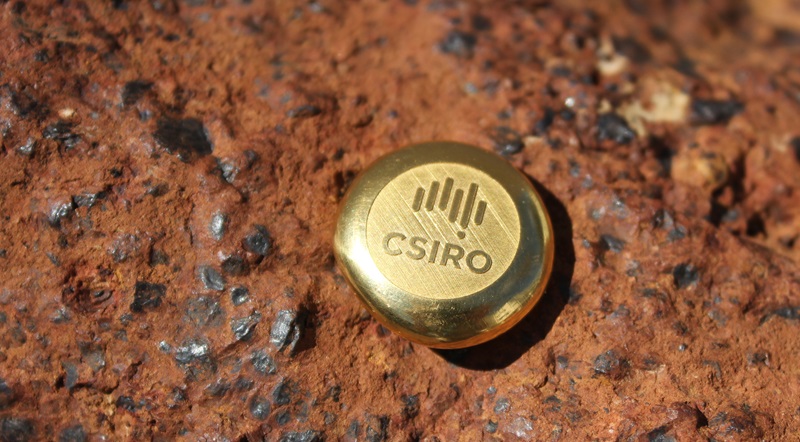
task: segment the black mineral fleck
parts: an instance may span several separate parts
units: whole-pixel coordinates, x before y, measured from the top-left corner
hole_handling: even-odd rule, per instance
[[[291,396],[292,392],[291,387],[291,381],[283,379],[275,387],[272,392],[273,402],[277,405],[288,405],[291,401]]]
[[[646,46],[642,45],[639,41],[631,37],[624,37],[614,36],[612,38],[613,46],[616,50],[616,51],[635,63],[647,63],[652,59],[652,55]]]
[[[414,418],[418,415],[420,406],[419,401],[418,395],[402,395],[401,400],[403,403],[403,410],[402,412],[404,419],[409,420]]]
[[[619,379],[625,376],[629,365],[628,361],[621,356],[617,351],[612,349],[605,352],[596,357],[594,363],[593,367],[596,374],[606,376],[615,379]]]
[[[252,389],[255,384],[255,383],[252,379],[246,378],[238,378],[235,384],[235,388],[239,391],[248,391]]]
[[[91,368],[94,373],[96,373],[103,369],[106,365],[105,352],[103,346],[100,344],[89,342],[79,342],[79,349],[81,353],[82,361]],[[120,331],[124,337],[124,330],[120,330]]]
[[[209,230],[211,235],[214,239],[218,241],[223,238],[228,220],[228,216],[221,212],[217,212],[213,214],[209,224]]]
[[[230,323],[231,329],[236,340],[249,340],[252,336],[254,329],[261,319],[261,315],[258,311],[249,316],[237,319],[232,319]]]
[[[221,264],[222,271],[227,275],[235,276],[239,276],[246,275],[249,271],[249,267],[247,263],[242,256],[232,255],[224,259]]]
[[[567,66],[561,65],[559,64],[554,66],[550,70],[551,74],[556,77],[569,78],[573,76],[573,70]]]
[[[674,219],[671,213],[664,209],[658,209],[653,217],[652,222],[653,227],[666,229],[668,230],[673,228],[675,224]]]
[[[244,238],[242,242],[243,247],[248,251],[260,256],[266,256],[269,254],[271,247],[271,241],[270,234],[264,225],[255,225],[253,228],[254,231]]]
[[[224,291],[226,282],[223,276],[215,269],[209,266],[203,265],[198,268],[198,277],[201,281],[206,289],[217,291]]]
[[[699,271],[693,264],[683,263],[674,267],[673,272],[673,276],[674,284],[677,289],[683,289],[691,286],[697,283],[699,279]]]
[[[300,432],[289,432],[285,433],[279,438],[279,442],[316,442],[320,441],[320,433],[312,430],[307,430]]]
[[[272,325],[270,333],[270,342],[280,351],[288,347],[291,352],[299,341],[302,331],[298,319],[298,313],[294,310],[281,310]]]
[[[121,315],[119,319],[121,324],[125,326],[127,326],[132,320],[133,322],[134,316],[130,313],[125,313]]]
[[[115,403],[116,406],[124,409],[131,412],[135,412],[137,408],[135,401],[129,396],[119,396]]]
[[[4,442],[26,442],[34,440],[35,430],[33,422],[28,419],[12,417],[5,417],[0,420],[0,439]]]
[[[790,320],[800,320],[800,306],[786,306],[780,307],[768,312],[762,316],[761,321],[762,324],[774,316],[785,319]]]
[[[41,113],[36,111],[41,111],[45,110],[45,106],[32,95],[25,91],[14,90],[9,88],[8,91],[10,94],[10,108],[14,114],[22,118],[26,118],[30,115],[36,115]]]
[[[277,424],[282,426],[288,423],[291,419],[291,412],[285,409],[280,411],[276,414],[275,420]]]
[[[0,378],[0,411],[9,408],[16,400],[16,395],[13,389],[8,385],[4,379]]]
[[[800,162],[800,136],[798,136],[793,138],[790,142],[791,147],[794,154],[795,159],[799,162]]]
[[[504,126],[497,126],[489,134],[490,138],[492,139],[495,152],[501,155],[512,155],[520,152],[524,148],[524,144],[519,133],[508,127]]]
[[[691,119],[693,123],[700,125],[706,125],[725,124],[734,116],[743,111],[744,107],[742,103],[734,100],[716,100],[694,99],[691,105]]]
[[[601,248],[615,253],[620,253],[624,249],[625,243],[621,240],[611,235],[604,234],[600,236],[601,244]]]
[[[148,180],[144,182],[146,190],[145,193],[155,198],[163,196],[167,194],[169,190],[169,184],[161,182],[152,182]]]
[[[213,397],[221,397],[225,395],[231,388],[231,384],[224,379],[219,379],[214,382],[206,386],[204,391],[206,395]]]
[[[193,118],[181,119],[175,119],[167,117],[161,117],[157,123],[157,127],[154,137],[158,144],[165,148],[169,153],[176,154],[181,161],[186,162],[190,162],[200,157],[206,156],[212,153],[213,147],[205,128],[201,121]]]
[[[135,104],[143,97],[145,93],[152,89],[153,83],[149,81],[139,80],[135,80],[129,82],[124,85],[121,96],[123,105],[126,106],[131,106]]]
[[[193,338],[185,341],[177,349],[174,357],[176,362],[182,367],[188,370],[190,374],[195,374],[199,371],[204,370],[216,371],[216,364],[211,355],[209,344],[204,340],[197,338]]]
[[[286,115],[290,118],[298,118],[296,119],[308,118],[320,115],[323,110],[316,106],[307,104],[298,106],[289,110]]]
[[[178,387],[174,387],[171,393],[171,397],[170,398],[174,405],[175,404],[185,402],[187,398],[186,393],[184,388]]]
[[[71,198],[67,201],[61,201],[57,202],[52,205],[48,214],[48,222],[52,227],[57,228],[61,226],[61,221],[66,218],[70,216],[73,212],[75,207]]]
[[[667,238],[671,242],[678,241],[684,239],[687,235],[687,231],[685,227],[679,225],[673,229],[668,233]]]
[[[130,306],[130,311],[138,313],[154,309],[161,305],[162,299],[166,293],[166,285],[153,283],[143,281],[139,281],[135,283],[134,296],[134,300]]]
[[[198,327],[217,327],[222,325],[225,313],[216,299],[208,296],[202,296],[196,298],[188,299],[186,307],[186,313],[188,320]]]
[[[251,400],[249,405],[249,409],[252,416],[257,419],[261,420],[265,420],[269,416],[271,408],[269,401],[265,398],[260,396],[254,396]]]
[[[742,433],[747,430],[757,428],[754,414],[750,411],[746,404],[743,411],[731,410],[728,412],[719,412],[708,421],[709,428],[714,428],[725,431],[725,433]]]
[[[82,425],[78,424],[64,429],[60,432],[58,442],[87,442],[87,435]]]
[[[534,126],[533,131],[536,135],[545,135],[547,131],[553,123],[556,115],[554,111],[550,108],[546,108],[542,117],[536,122]]]
[[[231,299],[234,305],[238,306],[248,301],[249,299],[249,291],[246,287],[240,286],[236,286],[231,289]]]
[[[85,207],[89,208],[93,207],[96,203],[98,199],[102,199],[106,196],[104,192],[83,192],[73,196],[72,199],[75,206],[80,207]]]
[[[548,409],[551,411],[560,411],[562,402],[558,397],[554,395],[550,395],[544,399],[543,403],[552,406]]]
[[[650,8],[650,3],[646,0],[625,0],[624,2],[625,6],[629,9],[634,13],[638,15],[645,15],[649,13],[651,9]]]
[[[154,247],[151,249],[149,259],[149,264],[152,268],[158,265],[164,265],[169,264],[169,256],[164,252]]]
[[[127,261],[132,256],[136,254],[140,248],[140,240],[135,234],[121,234],[113,241],[108,251],[116,263]]]
[[[476,31],[488,31],[492,29],[492,24],[489,18],[483,15],[479,14],[474,14],[471,18],[471,24],[472,28]]]
[[[477,43],[477,37],[473,34],[457,30],[451,30],[438,45],[440,50],[444,53],[451,54],[464,58],[471,58],[474,53],[474,49]]]
[[[251,358],[251,362],[255,370],[260,373],[265,375],[274,374],[277,372],[277,368],[273,358],[264,350],[257,350],[252,353]]]
[[[669,427],[665,425],[657,428],[647,433],[647,442],[674,442],[677,440],[669,434],[668,435]]]
[[[636,138],[636,134],[629,126],[626,120],[614,113],[606,113],[599,116],[597,123],[597,137],[598,141],[604,141],[609,140],[619,144],[627,144],[631,142]]]
[[[359,437],[361,432],[361,429],[360,424],[358,420],[353,420],[349,426],[348,427],[346,434],[351,438],[355,439]]]
[[[497,431],[498,425],[496,422],[489,420],[491,421],[488,421],[484,428],[485,431],[490,434],[494,434]]]
[[[765,352],[754,352],[752,353],[748,353],[747,358],[748,364],[753,365],[762,365],[769,366],[770,364],[769,357],[769,353]]]
[[[233,163],[227,160],[223,159],[217,159],[217,166],[222,175],[223,179],[227,182],[232,184],[235,180],[239,172],[239,168]]]
[[[78,373],[78,369],[77,365],[73,362],[69,361],[63,361],[61,364],[64,371],[64,375],[63,382],[65,387],[70,390],[74,388],[77,383],[79,378]]]
[[[334,402],[338,402],[340,401],[341,391],[342,391],[341,386],[337,385],[335,385],[330,388],[328,392],[327,397],[330,397]]]
[[[68,149],[76,146],[80,140],[80,135],[73,133],[74,123],[63,121],[59,121],[46,126],[42,133],[43,138],[57,141],[59,144]]]
[[[370,442],[381,442],[387,440],[388,436],[389,418],[388,416],[369,416],[367,419],[366,440]]]
[[[800,307],[782,307],[775,310],[774,313],[775,315],[785,319],[790,319],[795,320],[800,319]]]
[[[16,150],[19,154],[25,156],[29,156],[33,155],[37,145],[37,140],[29,136],[24,144],[18,146]]]
[[[510,408],[510,402],[508,398],[502,397],[497,400],[494,408],[494,412],[498,414],[504,413],[508,411]]]

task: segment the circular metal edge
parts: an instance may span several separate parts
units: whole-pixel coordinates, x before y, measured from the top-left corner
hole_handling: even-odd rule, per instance
[[[507,331],[529,313],[542,296],[552,270],[554,251],[552,224],[541,198],[525,175],[497,155],[463,143],[435,141],[410,146],[388,154],[378,159],[354,180],[340,203],[334,240],[334,253],[337,263],[364,305],[383,325],[407,339],[430,347],[447,349],[468,347],[488,341]],[[436,162],[460,163],[486,172],[508,192],[518,211],[520,219],[520,242],[510,268],[489,286],[470,295],[451,299],[432,299],[420,297],[396,287],[383,276],[372,260],[366,244],[366,224],[373,201],[386,184],[399,174],[418,166]],[[492,299],[493,308],[486,308],[486,299]],[[483,313],[475,318],[475,311]]]

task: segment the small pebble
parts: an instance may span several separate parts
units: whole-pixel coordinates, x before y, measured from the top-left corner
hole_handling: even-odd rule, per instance
[[[287,113],[288,118],[308,118],[320,115],[323,111],[321,109],[315,106],[311,105],[303,105],[290,109]]]
[[[212,217],[209,226],[209,230],[213,238],[218,241],[222,239],[224,235],[228,219],[226,215],[220,212],[216,212]]]
[[[610,140],[618,144],[627,144],[635,140],[636,134],[629,126],[626,120],[616,114],[611,113],[607,113],[599,116],[597,123],[597,137],[598,141]]]
[[[176,119],[165,117],[161,117],[157,123],[157,129],[153,136],[158,144],[165,148],[169,153],[176,154],[179,159],[184,162],[190,162],[200,157],[210,155],[213,151],[213,147],[206,130],[202,122],[194,118],[180,119]]]
[[[321,440],[318,432],[311,430],[307,430],[300,432],[288,432],[284,434],[279,438],[279,442],[317,442]]]
[[[728,122],[731,118],[744,110],[744,106],[740,102],[733,100],[714,100],[696,99],[692,102],[691,109],[691,119],[695,124],[706,125],[723,124]]]
[[[251,362],[255,370],[260,373],[266,375],[270,374],[274,374],[277,372],[277,368],[273,359],[265,350],[257,350],[252,353],[251,358]]]
[[[255,254],[262,256],[266,256],[269,254],[271,247],[271,242],[270,235],[265,226],[259,225],[254,225],[254,231],[247,236],[243,241],[243,245],[245,249]]]
[[[198,276],[199,278],[207,289],[217,291],[221,291],[225,289],[226,282],[223,276],[215,269],[209,266],[200,266],[198,269]]]
[[[157,308],[161,305],[162,299],[166,293],[166,286],[162,284],[157,284],[144,281],[139,281],[135,283],[134,294],[134,299],[130,306],[130,310],[133,312],[139,313]]]
[[[268,400],[260,396],[256,396],[251,399],[249,407],[250,412],[253,417],[259,420],[265,420],[269,416],[271,409],[270,404]]]
[[[236,319],[232,319],[230,325],[236,340],[247,340],[251,337],[256,325],[261,321],[261,315],[258,311],[251,315],[243,318]]]
[[[280,351],[287,347],[292,350],[300,338],[300,328],[296,325],[297,313],[295,310],[281,310],[272,325],[270,333],[270,342]]]
[[[234,305],[238,306],[248,301],[249,299],[249,291],[246,287],[240,286],[236,286],[231,289],[231,299]]]
[[[472,34],[457,30],[451,30],[439,44],[439,48],[443,53],[452,54],[462,58],[471,58],[474,53],[474,49],[477,43],[477,38]]]

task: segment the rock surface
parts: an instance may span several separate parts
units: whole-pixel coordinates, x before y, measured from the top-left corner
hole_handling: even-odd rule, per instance
[[[0,42],[5,52],[0,74],[0,270],[0,440],[368,440],[794,440],[800,427],[800,243],[800,42],[797,3],[789,0],[752,1],[630,0],[501,1],[397,0],[264,2],[239,0],[61,1],[0,1]],[[557,233],[557,265],[545,298],[520,325],[496,341],[468,350],[437,352],[408,343],[379,326],[360,306],[332,262],[331,241],[337,202],[354,176],[379,156],[404,145],[432,139],[451,139],[494,149],[535,180],[547,200]]]

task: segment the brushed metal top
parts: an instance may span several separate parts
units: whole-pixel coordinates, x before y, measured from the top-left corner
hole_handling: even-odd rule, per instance
[[[460,348],[487,341],[506,331],[526,315],[541,297],[552,267],[553,255],[552,227],[543,203],[527,178],[498,156],[469,145],[450,142],[431,142],[411,146],[380,158],[355,180],[342,201],[334,241],[335,256],[345,275],[368,310],[387,327],[412,341],[437,348]]]

